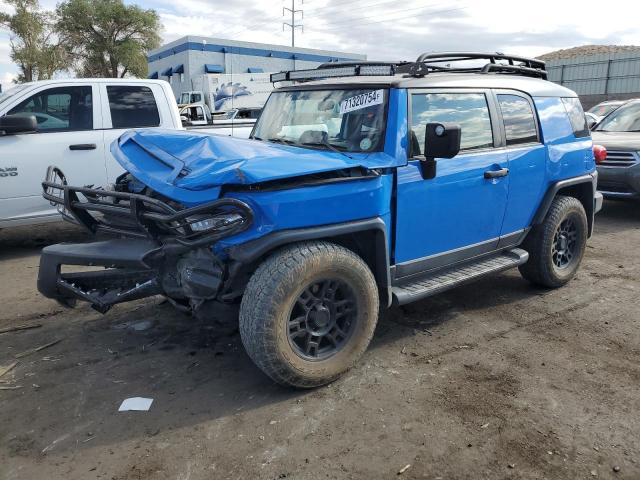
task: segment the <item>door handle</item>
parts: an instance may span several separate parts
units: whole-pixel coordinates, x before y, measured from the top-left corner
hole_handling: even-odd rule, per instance
[[[508,176],[509,172],[509,168],[503,168],[499,170],[489,170],[484,172],[484,178],[487,179],[491,179]]]
[[[86,150],[94,150],[98,147],[97,146],[96,144],[75,144],[73,145],[69,145],[69,149],[73,151]]]

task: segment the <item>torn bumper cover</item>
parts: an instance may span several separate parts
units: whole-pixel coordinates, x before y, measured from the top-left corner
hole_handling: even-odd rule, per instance
[[[69,186],[62,172],[50,166],[43,184],[43,196],[58,208],[63,217],[81,224],[93,233],[115,234],[121,238],[82,244],[59,244],[43,248],[37,287],[42,294],[71,307],[76,300],[88,301],[97,311],[106,312],[112,305],[161,293],[192,306],[215,297],[221,286],[225,268],[211,251],[211,246],[220,239],[245,231],[253,222],[253,212],[245,203],[232,199],[221,199],[191,208],[183,208],[154,197],[126,192]],[[64,265],[90,267],[67,273]]]

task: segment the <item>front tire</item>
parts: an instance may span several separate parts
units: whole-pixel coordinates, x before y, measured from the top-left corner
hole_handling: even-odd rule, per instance
[[[329,242],[320,241],[290,245],[269,257],[254,273],[245,290],[240,309],[240,334],[247,353],[263,372],[282,385],[303,388],[310,388],[330,383],[351,367],[365,351],[373,335],[378,317],[379,300],[376,283],[372,273],[363,260],[350,250]]]
[[[587,217],[583,206],[579,200],[573,197],[557,196],[554,200],[542,224],[535,226],[524,241],[523,247],[530,255],[528,262],[518,268],[524,278],[534,284],[550,288],[557,288],[565,284],[573,278],[579,267],[583,257],[586,246],[588,228]]]

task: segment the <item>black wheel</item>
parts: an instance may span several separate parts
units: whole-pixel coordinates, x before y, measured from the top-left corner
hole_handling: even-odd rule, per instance
[[[256,365],[274,380],[282,385],[306,388],[322,385],[331,382],[351,367],[367,348],[376,326],[379,304],[377,287],[373,275],[363,260],[350,250],[328,242],[313,242],[289,246],[268,258],[254,273],[245,290],[240,309],[240,332],[245,349]]]
[[[521,266],[520,271],[524,278],[535,284],[551,288],[556,288],[565,284],[572,279],[578,269],[585,251],[588,228],[587,217],[583,206],[579,200],[573,197],[558,196],[554,200],[543,223],[534,227],[525,240],[523,248],[529,252],[530,257],[527,263]]]

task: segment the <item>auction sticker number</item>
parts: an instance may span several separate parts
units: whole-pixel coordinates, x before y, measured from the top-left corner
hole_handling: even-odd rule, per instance
[[[342,114],[376,105],[383,104],[383,94],[384,90],[380,89],[380,90],[371,91],[348,98],[340,103],[340,113]]]

